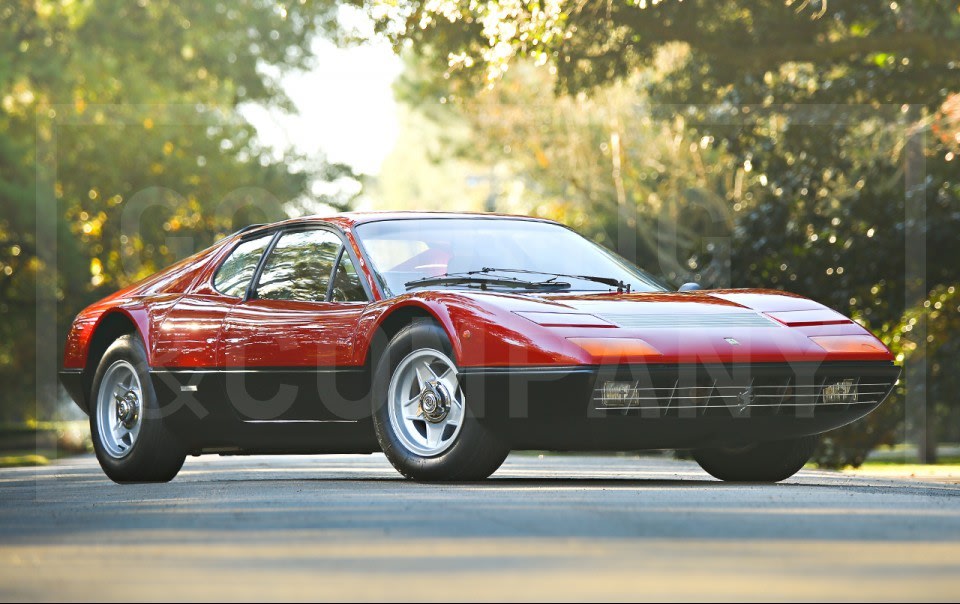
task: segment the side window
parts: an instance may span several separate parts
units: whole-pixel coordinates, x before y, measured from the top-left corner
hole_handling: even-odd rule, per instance
[[[325,301],[330,277],[341,243],[334,234],[324,230],[309,230],[287,233],[281,236],[266,261],[256,288],[256,296],[262,299],[304,301]]]
[[[269,235],[243,242],[235,248],[219,268],[214,279],[214,286],[217,290],[226,295],[240,297],[244,296],[248,286],[254,274],[263,252],[273,237]]]
[[[337,302],[367,301],[366,293],[353,264],[345,250],[338,265],[332,289],[331,300]]]

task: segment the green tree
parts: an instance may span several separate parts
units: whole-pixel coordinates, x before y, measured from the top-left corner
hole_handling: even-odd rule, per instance
[[[303,196],[311,178],[332,179],[350,175],[346,167],[289,155],[277,159],[258,146],[253,129],[235,109],[244,102],[290,108],[277,82],[284,71],[309,66],[311,37],[336,31],[336,3],[251,1],[182,3],[169,0],[88,0],[77,2],[14,0],[0,7],[0,226],[0,379],[6,385],[0,399],[0,420],[20,420],[38,414],[49,418],[55,408],[52,395],[35,400],[35,347],[57,346],[75,312],[91,301],[132,282],[209,243],[238,225],[281,216],[290,202]],[[55,290],[58,342],[36,339],[37,279],[42,292]],[[51,240],[37,240],[36,233],[56,233],[57,256],[50,256]]]

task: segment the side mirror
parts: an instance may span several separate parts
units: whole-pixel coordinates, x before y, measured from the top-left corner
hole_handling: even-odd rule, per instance
[[[692,282],[688,282],[680,286],[678,290],[680,292],[684,292],[701,290],[702,288],[698,283]]]

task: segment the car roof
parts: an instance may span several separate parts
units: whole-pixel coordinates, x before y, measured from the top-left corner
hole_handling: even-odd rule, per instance
[[[284,226],[315,223],[321,223],[334,224],[342,228],[349,229],[357,225],[370,222],[400,220],[433,219],[496,219],[525,220],[552,223],[556,222],[548,219],[528,216],[497,213],[464,212],[422,211],[354,211],[327,215],[312,215],[289,219],[273,223],[261,225],[252,225],[239,232],[246,233],[254,230],[275,228]]]

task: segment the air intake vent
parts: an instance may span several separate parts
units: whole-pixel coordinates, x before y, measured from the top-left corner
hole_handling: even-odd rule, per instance
[[[761,315],[750,312],[732,313],[688,314],[603,314],[599,316],[605,320],[616,324],[622,327],[637,328],[710,328],[743,327],[778,327],[777,323]]]
[[[643,381],[600,381],[593,393],[593,405],[596,410],[635,412],[647,417],[694,417],[722,415],[780,415],[791,412],[811,417],[836,410],[846,410],[853,406],[875,406],[885,398],[895,384],[893,379],[870,376],[853,376],[846,378],[826,377],[812,378],[804,383],[791,376],[782,377],[758,376],[738,384],[707,379],[685,380],[681,377],[670,383],[644,385]]]

